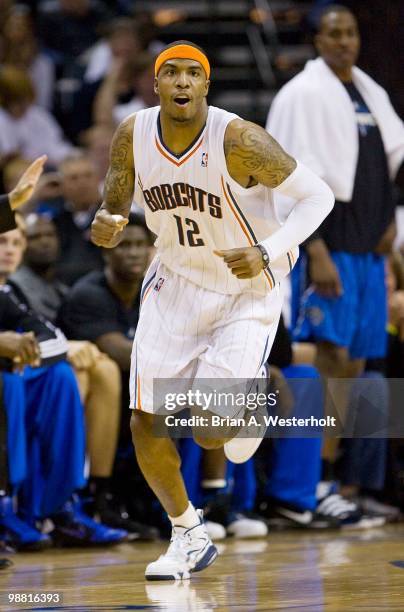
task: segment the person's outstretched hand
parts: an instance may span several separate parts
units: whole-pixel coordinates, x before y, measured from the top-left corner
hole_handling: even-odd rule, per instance
[[[19,180],[16,186],[9,194],[10,207],[15,210],[27,202],[31,198],[39,179],[43,171],[44,165],[47,160],[47,156],[43,155],[35,160],[26,170]]]

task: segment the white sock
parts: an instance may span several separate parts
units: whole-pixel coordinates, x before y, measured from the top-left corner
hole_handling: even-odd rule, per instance
[[[173,526],[181,526],[187,528],[193,527],[199,523],[199,517],[194,507],[190,501],[188,506],[184,513],[176,517],[169,517],[170,520]]]

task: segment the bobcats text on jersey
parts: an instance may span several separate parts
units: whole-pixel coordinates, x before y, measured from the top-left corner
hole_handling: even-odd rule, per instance
[[[160,210],[171,210],[180,207],[189,207],[196,211],[205,212],[209,212],[211,216],[218,219],[222,219],[221,202],[221,198],[200,188],[181,182],[177,182],[172,185],[168,183],[153,186],[149,189],[142,189],[145,202],[152,212]]]

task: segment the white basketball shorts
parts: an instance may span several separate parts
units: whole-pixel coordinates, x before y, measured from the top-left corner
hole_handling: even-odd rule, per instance
[[[282,305],[282,297],[279,285],[266,295],[261,296],[248,292],[236,295],[221,294],[207,290],[192,283],[168,269],[156,257],[147,272],[142,287],[140,315],[132,350],[130,378],[130,408],[142,410],[149,413],[156,413],[159,408],[153,400],[153,380],[161,379],[255,379],[269,356],[279,322]]]

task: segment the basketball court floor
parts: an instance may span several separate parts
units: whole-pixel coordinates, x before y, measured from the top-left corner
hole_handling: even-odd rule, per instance
[[[363,610],[386,611],[404,611],[404,525],[393,525],[369,531],[355,531],[312,533],[297,531],[271,533],[269,537],[261,540],[227,541],[219,545],[220,557],[210,568],[185,582],[145,582],[143,575],[145,564],[165,550],[167,542],[126,544],[107,550],[60,550],[15,555],[13,567],[0,573],[0,612],[24,610],[68,610],[83,612],[130,610],[203,611],[247,611],[286,610],[314,612],[325,610],[339,612]],[[48,605],[37,603],[10,603],[11,598],[24,594],[60,594],[61,602]]]

